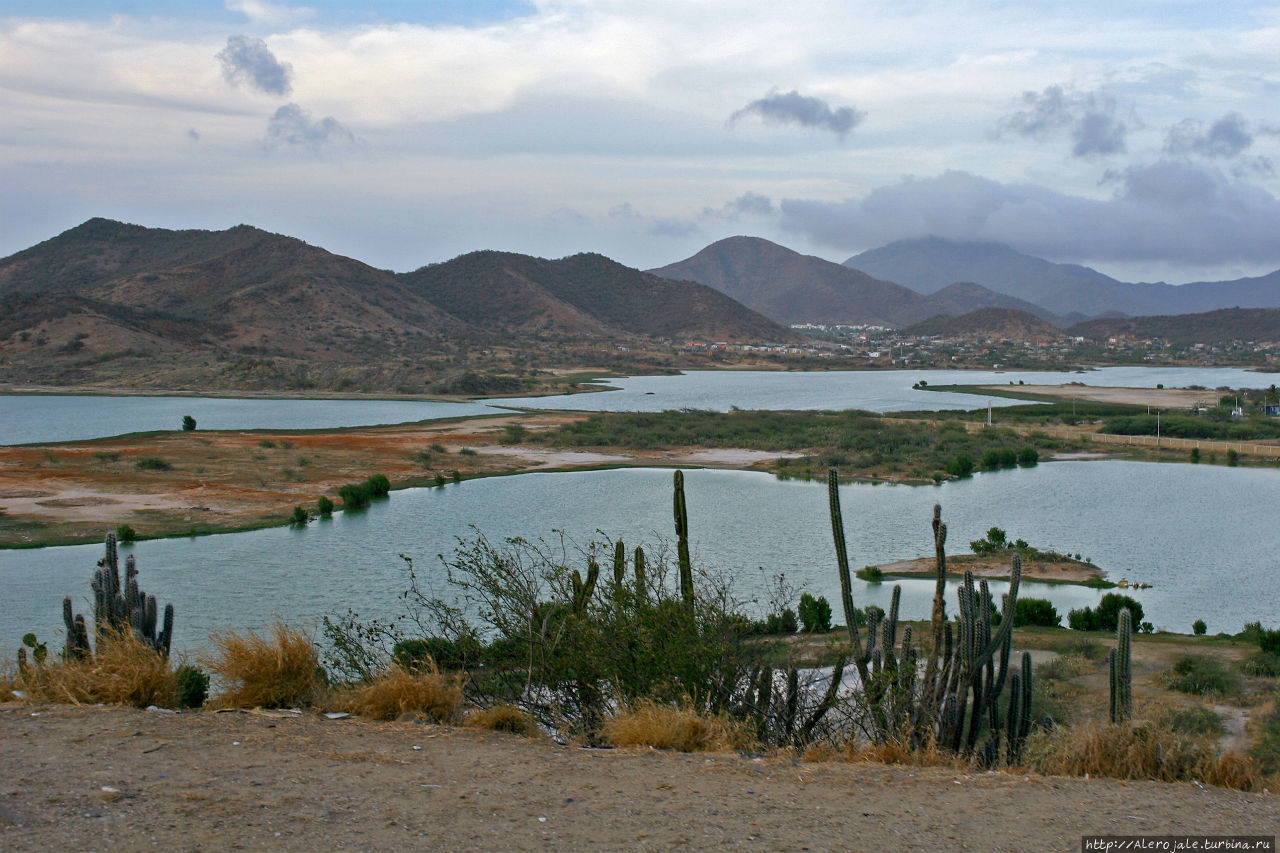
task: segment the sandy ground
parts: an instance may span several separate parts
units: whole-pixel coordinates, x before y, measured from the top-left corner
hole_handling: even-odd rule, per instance
[[[1056,562],[1033,560],[1025,560],[1023,566],[1023,578],[1029,580],[1079,583],[1103,577],[1105,573],[1101,570],[1076,561]],[[1008,579],[1010,572],[1010,557],[980,557],[976,555],[953,555],[947,559],[948,576],[962,576],[967,569],[979,578]],[[936,576],[936,561],[933,557],[882,564],[878,567],[887,575]]]
[[[170,715],[123,709],[24,706],[0,705],[0,848],[10,851],[79,850],[476,850],[899,850],[1076,851],[1083,834],[1273,834],[1280,825],[1280,797],[1180,784],[1073,779],[878,765],[817,764],[731,754],[685,755],[649,751],[585,750],[511,736],[415,724],[210,713]]]
[[[1176,389],[1131,388],[1075,385],[988,385],[981,388],[996,393],[1013,391],[1024,393],[1063,398],[1132,405],[1148,405],[1162,409],[1189,409],[1197,405],[1212,405],[1216,403],[1215,391]]]

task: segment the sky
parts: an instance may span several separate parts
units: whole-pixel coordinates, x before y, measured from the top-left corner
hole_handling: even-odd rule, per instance
[[[257,0],[0,0],[0,257],[21,250],[97,215],[152,227],[220,229],[246,223],[402,272],[482,248],[554,257],[592,250],[642,269],[679,261],[724,236],[750,234],[835,261],[897,240],[925,236],[996,242],[1054,261],[1087,264],[1124,280],[1187,282],[1263,274],[1280,267],[1280,11],[1275,3],[1132,0],[1032,3],[1003,0],[795,0],[787,5],[746,0],[402,0],[294,5]]]

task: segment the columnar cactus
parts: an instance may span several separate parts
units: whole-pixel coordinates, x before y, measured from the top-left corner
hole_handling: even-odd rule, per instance
[[[108,533],[106,539],[104,557],[98,562],[91,584],[94,596],[94,615],[96,642],[99,650],[112,632],[130,630],[140,639],[167,657],[171,646],[174,612],[172,603],[165,606],[159,632],[156,625],[160,620],[155,596],[145,594],[138,586],[136,560],[132,554],[126,559],[125,584],[121,584],[118,566],[117,540],[114,533]],[[63,601],[63,617],[67,632],[66,656],[76,658],[92,656],[85,619],[81,614],[73,615],[72,599],[68,596]]]
[[[1117,632],[1117,647],[1111,650],[1109,658],[1110,670],[1110,713],[1112,723],[1128,722],[1133,716],[1131,656],[1132,624],[1131,612],[1127,607],[1119,610]]]
[[[676,470],[674,476],[674,520],[677,539],[677,555],[681,594],[686,605],[692,606],[694,599],[694,589],[689,544],[687,509],[685,501],[683,471]]]
[[[633,567],[635,578],[637,596],[643,597],[646,592],[646,573],[645,552],[641,546],[637,546],[634,553],[633,562]]]

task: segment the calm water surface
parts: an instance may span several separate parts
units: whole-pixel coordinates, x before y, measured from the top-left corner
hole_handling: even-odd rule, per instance
[[[1273,517],[1280,500],[1280,473],[1274,470],[1115,461],[1069,461],[976,476],[936,487],[849,484],[841,490],[853,567],[927,555],[932,551],[929,524],[934,502],[942,503],[951,552],[964,551],[993,524],[1033,544],[1090,557],[1113,577],[1151,583],[1154,588],[1134,593],[1156,626],[1188,633],[1193,620],[1203,617],[1212,632],[1237,631],[1249,620],[1273,624],[1280,593],[1280,529]],[[177,608],[177,645],[199,648],[212,629],[261,628],[277,614],[292,622],[315,625],[323,614],[353,608],[365,616],[395,616],[404,575],[400,552],[413,558],[421,574],[440,585],[444,576],[437,556],[477,529],[492,539],[513,536],[556,538],[557,529],[584,546],[602,533],[653,549],[671,538],[671,472],[652,468],[488,478],[445,488],[400,491],[366,511],[339,515],[301,530],[285,528],[135,544],[142,587]],[[688,471],[686,489],[696,567],[730,574],[743,599],[761,596],[768,576],[783,571],[792,582],[839,605],[824,483],[778,480],[760,472]],[[60,599],[71,594],[82,610],[101,545],[0,552],[0,581],[6,591],[0,613],[0,647],[11,650],[26,630],[60,638]],[[1050,598],[1061,611],[1098,601],[1101,592],[1076,587],[1027,584],[1022,595]],[[904,614],[927,619],[933,582],[903,581]],[[887,604],[890,587],[854,581],[857,602]]]
[[[646,376],[607,380],[606,384],[619,390],[601,393],[554,397],[508,399],[494,402],[515,407],[569,409],[592,411],[660,411],[685,408],[726,411],[731,408],[785,410],[860,409],[878,412],[917,410],[970,409],[986,406],[987,397],[917,390],[911,387],[922,380],[931,385],[966,384],[1035,384],[1058,385],[1076,381],[1095,386],[1155,388],[1159,383],[1169,388],[1197,385],[1207,387],[1262,388],[1278,381],[1280,374],[1255,372],[1231,368],[1175,368],[1111,367],[1084,372],[889,370],[790,372],[764,371],[689,371],[677,376]],[[1022,402],[992,397],[992,406],[1016,405]]]
[[[318,429],[401,423],[494,413],[502,410],[483,404],[421,401],[257,399],[180,397],[71,395],[0,395],[0,444],[73,441],[146,431],[179,429],[184,415],[194,416],[200,429],[230,430],[249,429]]]

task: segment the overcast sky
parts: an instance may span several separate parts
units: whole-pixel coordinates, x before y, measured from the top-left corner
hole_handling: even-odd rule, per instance
[[[1280,267],[1280,12],[1275,3],[1132,0],[1085,2],[795,0],[786,4],[733,0],[396,0],[292,6],[258,0],[4,0],[0,10],[0,255],[8,255],[97,215],[156,227],[220,229],[243,223],[290,235],[381,267],[403,271],[485,247],[553,257],[593,250],[642,269],[680,260],[718,238],[745,233],[838,261],[894,240],[927,235],[1002,242],[1051,260],[1084,263],[1125,279],[1184,281],[1258,274]]]

